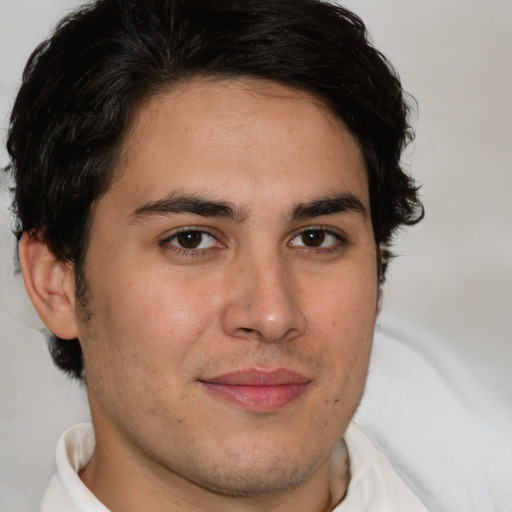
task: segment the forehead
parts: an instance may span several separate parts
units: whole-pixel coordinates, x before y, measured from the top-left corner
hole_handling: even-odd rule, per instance
[[[194,192],[216,191],[246,198],[257,193],[271,195],[275,192],[277,200],[285,201],[287,189],[305,200],[308,195],[326,195],[345,191],[340,189],[348,188],[358,192],[363,203],[367,200],[367,182],[364,162],[356,141],[343,124],[321,101],[304,92],[271,82],[256,79],[216,80],[195,79],[185,82],[170,90],[152,97],[139,106],[124,141],[118,176],[113,188],[120,189],[143,200],[155,199],[163,193],[175,190]]]
[[[195,77],[181,81],[172,86],[146,98],[138,107],[132,127],[140,128],[141,123],[154,121],[154,115],[166,108],[165,104],[172,101],[177,113],[192,106],[194,110],[189,110],[187,118],[191,120],[196,114],[200,115],[227,108],[226,113],[233,112],[250,115],[254,113],[254,109],[266,103],[272,104],[276,117],[292,103],[309,104],[312,109],[322,111],[325,115],[325,121],[333,125],[343,124],[333,113],[322,100],[311,94],[300,89],[288,86],[266,79],[247,77],[219,77]]]

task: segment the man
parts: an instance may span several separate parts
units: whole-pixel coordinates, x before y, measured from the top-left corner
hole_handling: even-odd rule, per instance
[[[86,383],[93,426],[76,426],[64,434],[57,449],[57,471],[42,502],[42,511],[223,510],[314,511],[337,510],[421,511],[423,506],[351,420],[362,394],[392,233],[402,224],[416,223],[423,215],[413,182],[400,168],[399,157],[410,136],[403,90],[389,63],[369,44],[362,21],[344,9],[312,0],[135,0],[101,0],[64,19],[50,39],[39,46],[28,63],[12,115],[8,143],[16,185],[14,206],[20,225],[19,253],[26,287],[33,304],[53,336],[49,347],[58,366]]]

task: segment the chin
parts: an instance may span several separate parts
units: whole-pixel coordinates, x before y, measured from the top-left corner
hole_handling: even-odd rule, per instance
[[[304,475],[295,475],[296,471],[292,471],[287,474],[270,478],[266,475],[257,477],[246,475],[235,475],[230,478],[226,477],[224,482],[216,481],[214,485],[206,485],[210,491],[222,496],[252,498],[266,496],[270,496],[282,493],[294,488],[303,482],[309,472]]]
[[[304,461],[298,461],[289,457],[289,453],[281,452],[278,458],[274,455],[266,460],[260,455],[256,456],[251,460],[244,460],[243,464],[236,464],[235,460],[225,467],[228,471],[204,467],[206,479],[201,484],[216,494],[237,497],[257,497],[274,495],[282,493],[294,488],[303,482],[320,465],[310,460]]]

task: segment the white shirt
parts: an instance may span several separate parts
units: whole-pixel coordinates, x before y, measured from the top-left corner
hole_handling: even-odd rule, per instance
[[[397,474],[384,454],[376,449],[364,433],[355,423],[350,423],[344,438],[350,460],[350,481],[346,496],[332,512],[427,512],[425,508]],[[95,441],[92,424],[81,424],[70,428],[61,437],[57,445],[56,453],[57,473],[51,479],[41,504],[41,512],[110,512],[83,483],[79,477],[79,472],[86,466],[94,451]]]

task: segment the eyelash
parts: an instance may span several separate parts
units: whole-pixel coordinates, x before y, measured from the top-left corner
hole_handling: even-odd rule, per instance
[[[162,240],[159,245],[173,252],[179,256],[191,257],[206,256],[211,253],[212,250],[216,250],[224,247],[215,235],[208,231],[201,228],[189,227],[178,230]],[[292,241],[308,232],[316,232],[321,233],[325,236],[331,236],[335,238],[337,242],[332,246],[324,247],[294,246],[301,251],[319,254],[327,254],[339,251],[348,244],[347,238],[341,234],[337,232],[322,226],[308,226],[299,230],[293,235],[288,243],[293,249]],[[199,234],[203,237],[205,236],[216,241],[217,245],[201,249],[180,247],[172,243],[181,234],[186,234],[189,233]]]
[[[207,255],[213,250],[220,248],[219,245],[222,246],[221,242],[219,242],[217,237],[208,231],[200,228],[190,227],[186,227],[175,232],[161,241],[160,245],[168,250],[169,250],[180,256],[194,257]],[[173,243],[180,235],[185,235],[187,234],[198,234],[202,237],[197,245],[201,245],[205,236],[215,241],[216,246],[209,247],[202,249],[181,247]]]
[[[316,232],[321,233],[325,236],[330,236],[334,238],[336,242],[333,246],[323,247],[312,247],[304,246],[301,250],[309,252],[319,253],[323,254],[327,254],[335,252],[340,250],[347,246],[348,242],[347,238],[340,233],[331,229],[321,226],[308,226],[303,228],[293,235],[292,240],[308,232]]]

